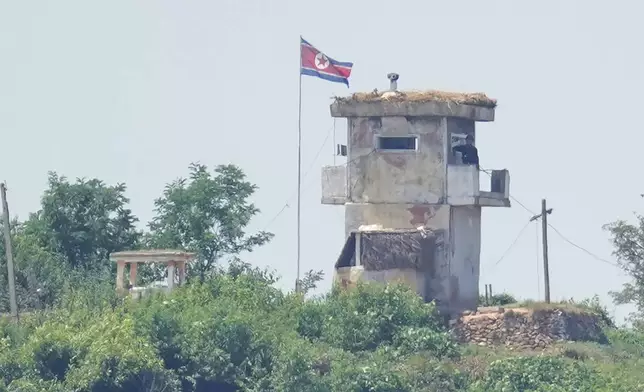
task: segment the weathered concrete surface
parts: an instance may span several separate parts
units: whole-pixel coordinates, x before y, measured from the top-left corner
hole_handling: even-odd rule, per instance
[[[479,172],[475,166],[471,165],[464,165],[447,165],[447,202],[451,205],[459,206],[464,205],[476,205],[476,200],[479,195],[480,184],[479,183]]]
[[[343,267],[335,270],[334,278],[334,282],[345,288],[353,287],[359,282],[373,282],[382,284],[389,283],[402,283],[410,286],[413,291],[424,297],[425,293],[425,276],[420,272],[413,269],[392,269],[377,271],[367,271],[361,266],[355,266],[353,267]]]
[[[418,102],[408,101],[404,102],[384,101],[376,101],[374,102],[335,102],[331,105],[330,110],[332,117],[387,117],[392,116],[425,117],[453,117],[485,122],[494,121],[495,112],[494,108],[460,104],[445,102]]]
[[[381,225],[385,227],[395,227],[401,229],[415,229],[422,226],[440,236],[441,245],[432,256],[432,262],[427,264],[428,268],[424,269],[425,289],[421,295],[428,300],[436,300],[440,309],[451,314],[465,310],[476,309],[479,293],[481,230],[481,208],[477,206],[466,206],[456,207],[447,205],[377,204],[346,204],[347,237],[353,235],[363,225]],[[410,253],[409,257],[416,257]]]
[[[481,208],[477,206],[450,207],[450,231],[449,256],[450,294],[449,301],[451,310],[460,311],[471,309],[476,309],[479,297],[480,258],[481,238]]]
[[[345,205],[345,238],[349,236],[351,232],[356,231],[363,225],[372,225],[379,224],[386,228],[407,229],[414,229],[423,226],[433,229],[439,229],[448,230],[450,218],[449,205],[439,204],[434,205],[428,204],[382,204],[360,203],[349,203]]]
[[[352,232],[348,238],[335,266],[337,276],[336,281],[346,287],[361,281],[383,283],[399,281],[407,284],[426,301],[434,300],[442,311],[450,311],[449,264],[445,247],[448,233],[444,230],[433,230],[429,228],[418,229],[374,230]],[[455,311],[461,310],[456,306]]]
[[[445,123],[439,119],[422,118],[410,119],[402,117],[393,117],[389,118],[359,118],[349,119],[348,178],[348,198],[350,202],[379,203],[418,203],[439,204],[444,197],[445,189]],[[418,149],[407,151],[386,151],[376,150],[376,140],[380,136],[418,136]]]
[[[490,188],[495,191],[481,191],[480,177],[483,173],[479,172],[475,166],[469,165],[460,165],[454,164],[447,166],[447,203],[453,206],[464,206],[471,205],[495,207],[510,207],[509,190],[509,183],[510,179],[508,170],[493,170],[491,180],[485,173],[484,176],[490,183]]]
[[[347,200],[346,171],[346,167],[344,166],[326,166],[322,167],[321,183],[322,197],[321,204],[330,204],[343,205]]]
[[[361,280],[383,282],[401,279],[407,282],[426,300],[435,300],[441,310],[453,313],[468,309],[475,309],[478,301],[481,206],[509,206],[509,175],[505,172],[493,172],[492,193],[480,189],[479,171],[473,166],[458,165],[451,148],[470,134],[476,139],[475,121],[494,121],[494,102],[478,106],[475,100],[454,102],[418,100],[413,102],[411,93],[396,95],[396,101],[391,94],[367,95],[336,101],[331,107],[332,116],[348,118],[346,176],[341,173],[343,166],[323,169],[322,188],[322,203],[345,205],[345,233],[348,239],[342,252],[341,259],[352,258],[344,264],[337,264],[337,275],[349,283]],[[396,230],[415,229],[422,226],[441,232],[442,245],[426,268],[409,268],[405,265],[389,265],[393,259],[407,261],[419,260],[420,254],[429,251],[421,246],[408,248],[382,246],[370,255],[388,267],[372,269],[355,262],[363,256],[358,253],[365,236],[351,236],[363,225],[379,225],[383,228]],[[415,149],[403,150],[384,150],[378,142],[380,137],[411,137],[415,139]]]

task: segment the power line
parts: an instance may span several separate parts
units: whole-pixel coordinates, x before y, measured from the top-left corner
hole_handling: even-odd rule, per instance
[[[530,209],[524,204],[522,203],[517,199],[511,195],[509,195],[510,199],[515,202],[532,215],[537,215],[535,212]],[[491,177],[491,170],[482,168],[479,169],[488,175]]]
[[[515,238],[508,248],[505,251],[495,264],[495,266],[499,264],[505,257],[514,246],[517,242],[525,230],[530,224],[532,222],[528,222],[526,225],[525,224],[521,230],[520,230]]]
[[[514,201],[518,204],[528,212],[532,215],[537,215],[536,213],[531,210],[522,203],[517,199],[511,195],[510,194],[510,199]]]
[[[556,233],[566,242],[576,248],[584,252],[597,260],[615,267],[622,268],[617,264],[615,263],[605,259],[598,256],[586,249],[575,243],[562,234],[559,230],[550,224],[547,225]]]
[[[582,251],[597,260],[602,262],[616,267],[621,268],[618,264],[615,263],[600,257],[579,245],[575,243],[570,240],[565,236],[555,227],[552,224],[548,223],[548,227],[552,228],[563,240],[572,246]],[[537,214],[527,207],[527,206],[511,195],[510,194],[510,199],[517,203],[521,207],[532,215],[536,215]],[[482,169],[480,170],[484,172],[490,176],[489,170]]]

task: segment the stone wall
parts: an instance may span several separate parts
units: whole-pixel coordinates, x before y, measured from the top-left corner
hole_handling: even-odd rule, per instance
[[[477,344],[482,346],[501,345],[525,349],[542,349],[551,344],[560,341],[593,341],[602,343],[607,340],[601,329],[599,320],[595,315],[575,309],[539,309],[490,307],[482,308],[475,312],[465,312],[459,319],[452,321],[452,331],[459,342]]]

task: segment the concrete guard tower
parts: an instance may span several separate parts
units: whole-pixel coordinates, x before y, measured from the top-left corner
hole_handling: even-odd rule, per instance
[[[507,170],[493,170],[480,176],[490,181],[488,190],[481,189],[479,181],[479,167],[463,164],[460,155],[452,152],[453,147],[463,142],[469,134],[476,140],[475,123],[494,121],[496,101],[480,93],[470,94],[424,91],[402,92],[397,90],[398,74],[389,74],[390,90],[385,92],[357,93],[345,98],[336,98],[330,109],[333,117],[347,118],[348,132],[346,151],[347,165],[322,167],[322,204],[345,205],[345,235],[347,240],[335,267],[335,280],[342,285],[351,285],[361,280],[385,282],[399,280],[409,283],[426,301],[435,300],[441,310],[453,313],[476,308],[479,294],[481,207],[510,207],[509,192],[509,174]]]
[[[195,254],[178,250],[164,250],[151,250],[131,251],[115,252],[110,255],[110,260],[117,263],[117,267],[116,288],[118,292],[123,293],[129,292],[133,298],[139,298],[152,291],[159,290],[157,291],[170,292],[176,285],[181,285],[185,282],[186,270],[186,264],[194,258]],[[158,263],[165,264],[167,273],[166,282],[157,282],[151,286],[143,287],[136,286],[138,266],[139,263]],[[129,284],[127,288],[124,283],[124,276],[126,265],[129,265]]]

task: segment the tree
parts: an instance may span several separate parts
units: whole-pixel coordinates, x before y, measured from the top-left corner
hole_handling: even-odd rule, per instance
[[[319,282],[323,280],[324,276],[324,272],[321,270],[316,271],[310,270],[305,273],[303,278],[299,280],[299,285],[301,293],[305,295],[311,291],[316,289]]]
[[[125,195],[126,187],[123,183],[111,187],[96,179],[77,179],[75,183],[71,183],[65,178],[50,171],[48,185],[41,199],[41,209],[30,216],[25,223],[24,234],[34,239],[43,248],[61,254],[73,267],[82,266],[94,266],[107,260],[109,254],[113,252],[137,248],[139,245],[141,234],[134,226],[138,220],[127,206],[129,200]]]
[[[632,315],[635,323],[641,326],[644,321],[644,216],[636,214],[637,221],[634,225],[623,220],[619,220],[604,226],[604,229],[610,233],[614,249],[613,253],[617,258],[619,266],[631,277],[632,281],[623,285],[622,290],[617,292],[610,292],[616,304],[634,304],[637,309],[637,313]]]
[[[65,280],[69,277],[69,271],[65,271],[66,265],[62,256],[41,247],[36,242],[33,238],[24,234],[24,224],[20,223],[16,218],[10,224],[13,243],[13,251],[16,291],[19,310],[23,310],[48,307],[52,306],[63,288]],[[4,241],[0,241],[0,312],[9,312],[9,303],[7,281],[7,270]],[[0,222],[0,233],[5,231]]]
[[[244,251],[252,251],[255,247],[265,244],[272,238],[273,234],[263,231],[248,236],[245,231],[251,220],[260,210],[248,200],[258,188],[246,180],[246,176],[240,168],[234,165],[221,165],[216,167],[213,176],[205,165],[191,163],[189,179],[181,178],[167,185],[162,196],[155,201],[155,216],[149,225],[150,232],[147,241],[148,246],[160,248],[178,248],[196,252],[198,257],[191,265],[190,276],[203,279],[211,274],[220,260],[237,255]]]

